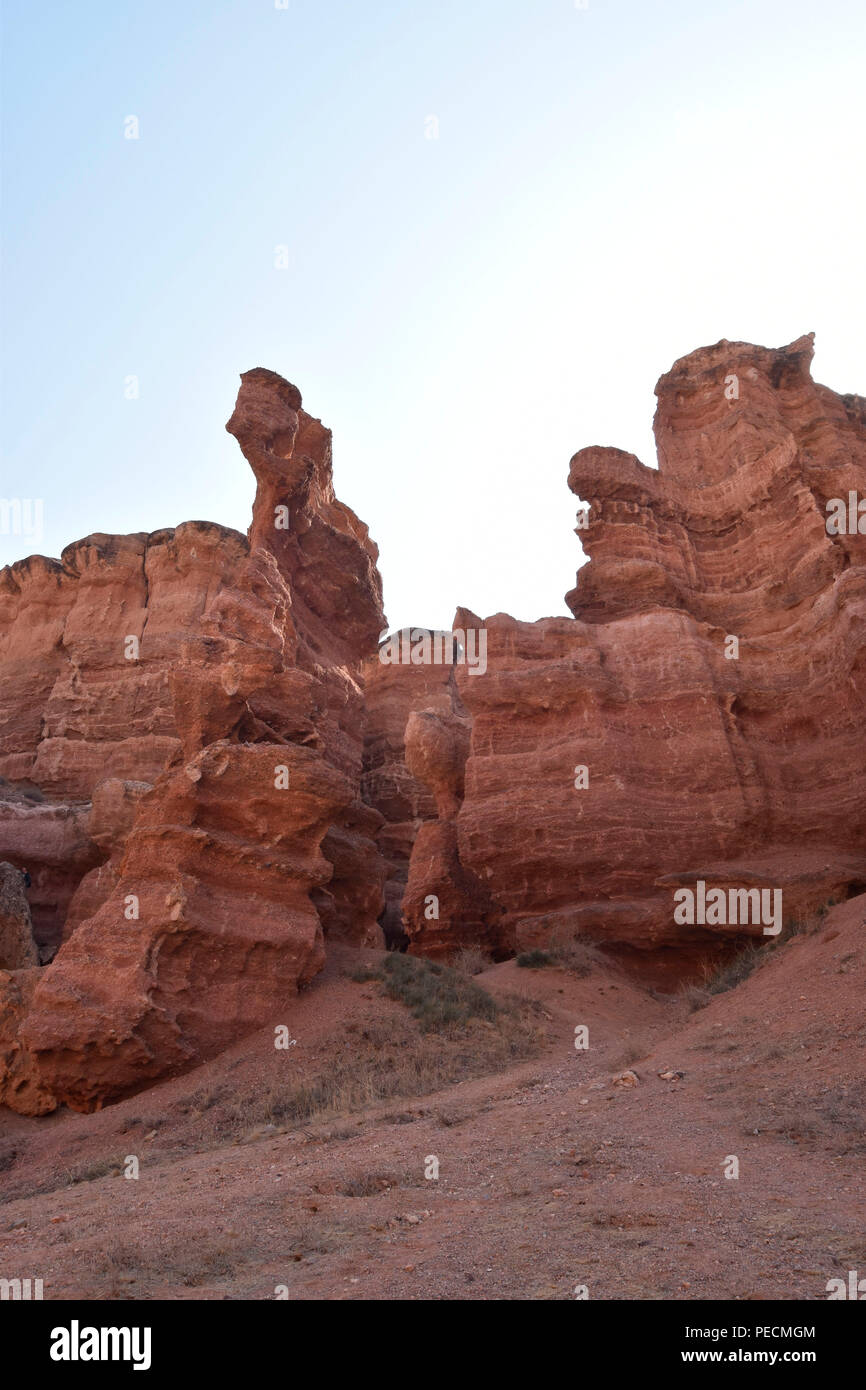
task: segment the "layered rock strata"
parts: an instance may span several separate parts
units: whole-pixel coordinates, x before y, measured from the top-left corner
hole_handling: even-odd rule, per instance
[[[453,663],[405,665],[380,659],[387,644],[383,643],[378,654],[363,664],[363,678],[367,716],[362,785],[363,798],[382,815],[383,821],[378,833],[377,845],[386,863],[385,906],[381,921],[388,944],[402,948],[408,942],[402,923],[403,901],[409,870],[409,862],[416,836],[425,822],[437,819],[435,794],[408,767],[406,753],[406,727],[412,712],[421,709],[449,716],[457,699]]]
[[[866,402],[813,383],[809,336],[776,351],[726,341],[683,358],[657,384],[658,470],[615,448],[582,449],[571,461],[569,485],[582,503],[576,529],[590,558],[567,601],[573,615],[527,623],[458,610],[454,629],[485,632],[485,665],[385,662],[378,556],[365,527],[333,494],[330,432],[304,411],[297,388],[264,368],[245,373],[230,425],[258,482],[249,535],[199,520],[149,535],[86,537],[55,561],[36,556],[0,571],[0,850],[11,895],[0,916],[0,1101],[28,1113],[98,1106],[206,1057],[262,1023],[284,1020],[293,995],[320,970],[328,940],[399,945],[440,958],[473,943],[498,957],[581,933],[601,942],[651,979],[673,978],[765,931],[764,899],[788,921],[866,889]],[[732,906],[728,915],[705,911],[714,894]]]
[[[866,498],[866,434],[863,399],[837,395],[811,380],[812,336],[775,351],[727,341],[682,358],[658,383],[655,425],[659,467],[652,470],[619,449],[586,448],[572,458],[568,485],[590,508],[579,513],[577,531],[590,557],[567,600],[574,616],[524,624],[501,614],[487,619],[488,671],[483,677],[456,670],[458,693],[472,724],[463,798],[457,816],[449,812],[461,868],[487,887],[502,915],[483,927],[502,952],[544,942],[563,926],[586,933],[634,959],[651,952],[677,969],[718,943],[764,933],[764,923],[677,922],[673,895],[682,887],[783,889],[785,920],[866,886],[866,534],[830,534],[833,499]],[[411,950],[438,954],[465,939],[460,905],[432,924],[410,912]],[[408,880],[414,903],[452,879],[453,847],[433,858],[418,841]],[[455,627],[481,621],[461,610]]]
[[[60,1101],[89,1108],[196,1061],[273,1017],[323,964],[323,930],[362,944],[380,944],[385,866],[373,843],[383,818],[360,797],[364,715],[360,668],[384,624],[376,551],[363,524],[333,496],[330,432],[302,410],[298,390],[271,371],[246,372],[229,425],[256,476],[257,490],[249,536],[201,521],[145,536],[93,536],[65,550],[60,562],[34,557],[0,573],[0,768],[7,794],[0,806],[0,853],[31,869],[42,917],[41,941],[59,953],[38,978],[8,980],[2,1038],[13,1075],[11,1104],[40,1109]]]

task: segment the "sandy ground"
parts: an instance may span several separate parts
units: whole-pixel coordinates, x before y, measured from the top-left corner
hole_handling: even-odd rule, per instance
[[[326,1069],[335,1049],[367,1034],[384,1058],[406,1028],[406,1009],[347,976],[347,955],[335,952],[324,975],[286,1011],[295,1046],[276,1054],[269,1028],[204,1066],[94,1115],[59,1114],[34,1121],[0,1111],[0,1276],[43,1278],[46,1299],[274,1299],[281,1288],[293,1299],[571,1299],[584,1287],[590,1299],[826,1299],[826,1281],[855,1269],[866,1277],[866,1025],[862,1010],[866,961],[866,897],[835,907],[817,930],[781,945],[749,978],[693,1013],[683,999],[655,995],[604,965],[582,980],[560,970],[523,971],[509,961],[475,978],[493,993],[534,999],[544,1036],[537,1056],[426,1095],[400,1097],[282,1131],[255,1123],[256,1101],[291,1067],[301,1079]],[[140,1177],[127,1180],[121,1170],[128,1155],[139,1157]],[[589,1027],[589,1050],[574,1049],[574,1029]],[[626,1067],[635,1071],[635,1085],[612,1083]]]

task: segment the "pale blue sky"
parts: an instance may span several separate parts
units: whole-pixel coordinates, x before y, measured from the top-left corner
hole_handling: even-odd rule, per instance
[[[866,392],[863,153],[866,22],[862,0],[658,0],[591,0],[587,11],[561,0],[292,0],[283,11],[270,0],[4,0],[3,11],[3,405],[0,497],[44,498],[44,539],[0,534],[0,564],[37,550],[51,555],[91,531],[151,530],[200,517],[246,530],[253,483],[234,441],[224,431],[242,370],[262,364],[299,385],[307,408],[335,430],[335,487],[379,542],[390,623],[448,625],[456,605],[529,618],[560,612],[581,558],[566,479],[569,455],[587,443],[619,444],[651,462],[652,386],[677,356],[723,337],[777,345],[816,331],[815,376],[837,390]],[[140,399],[123,398],[128,375],[140,378]],[[127,116],[138,116],[140,139],[123,138]],[[289,269],[274,268],[278,245],[289,247]],[[438,118],[438,140],[424,138],[430,115]]]

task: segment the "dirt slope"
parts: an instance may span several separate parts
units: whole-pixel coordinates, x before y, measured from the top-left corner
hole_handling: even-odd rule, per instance
[[[352,1077],[351,1065],[415,1063],[419,1036],[403,1005],[384,997],[379,984],[351,979],[358,953],[339,956],[291,1009],[291,1046],[277,1053],[268,1028],[204,1067],[92,1116],[60,1113],[39,1121],[0,1112],[0,1264],[5,1277],[43,1277],[46,1298],[273,1298],[279,1285],[296,1299],[568,1299],[583,1285],[592,1299],[824,1299],[827,1279],[866,1268],[866,1194],[861,1178],[866,1139],[866,1027],[862,1015],[866,938],[866,896],[834,907],[819,926],[773,949],[746,980],[690,1013],[688,1000],[651,995],[606,965],[581,979],[557,969],[525,970],[509,961],[475,978],[499,998],[521,995],[527,1024],[505,1065],[480,1029],[471,1048],[430,1035],[422,1041],[424,1076],[461,1075],[488,1064],[503,1068],[414,1095],[393,1095],[344,1114],[267,1127],[288,1075],[312,1096],[328,1072]],[[127,1154],[141,1159],[137,1182],[119,1173]],[[589,1051],[573,1047],[577,1025],[589,1026]],[[610,1083],[625,1067],[635,1070],[637,1085]],[[739,1160],[739,1178],[724,1177],[732,1155]],[[669,1068],[684,1076],[666,1081],[657,1074]],[[424,1176],[436,1156],[439,1180]]]

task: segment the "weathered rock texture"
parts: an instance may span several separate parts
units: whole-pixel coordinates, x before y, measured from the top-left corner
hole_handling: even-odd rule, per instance
[[[487,619],[488,673],[477,677],[457,668],[458,692],[472,725],[462,804],[442,817],[446,841],[437,854],[418,836],[410,865],[407,923],[414,951],[441,953],[444,942],[463,940],[464,905],[447,910],[456,854],[462,871],[486,886],[501,915],[485,921],[481,935],[504,951],[546,941],[556,927],[572,926],[629,955],[661,951],[678,964],[744,929],[675,924],[673,894],[679,886],[780,887],[787,917],[866,886],[866,535],[828,535],[826,505],[830,498],[866,497],[866,430],[862,398],[838,396],[810,379],[811,335],[777,352],[726,341],[683,358],[657,383],[657,472],[617,449],[586,448],[572,458],[569,487],[591,506],[588,530],[577,529],[591,558],[567,600],[575,616],[522,624],[502,614]],[[425,921],[416,904],[436,892],[447,906],[438,921]],[[431,745],[427,778],[435,786],[438,754]],[[574,787],[579,766],[589,769],[586,789]],[[460,610],[456,628],[480,621]]]
[[[419,665],[385,664],[376,655],[364,663],[363,672],[367,718],[362,786],[363,796],[384,818],[378,834],[378,847],[387,864],[388,876],[385,888],[385,908],[381,921],[387,941],[398,946],[407,941],[402,924],[402,907],[413,843],[423,822],[436,819],[436,803],[433,793],[407,767],[405,740],[407,722],[413,711],[421,709],[450,715],[458,699],[452,665]]]
[[[19,1031],[35,992],[41,973],[38,967],[10,971],[0,970],[0,1105],[6,1105],[24,1114],[41,1115],[57,1109],[57,1099],[42,1083],[34,1056],[19,1040]]]
[[[263,368],[245,374],[230,425],[258,483],[249,536],[199,520],[149,535],[89,536],[55,561],[36,556],[0,571],[0,849],[14,897],[28,867],[34,936],[46,968],[38,968],[18,896],[0,912],[0,1101],[38,1115],[62,1103],[88,1110],[198,1061],[262,1024],[287,1021],[292,995],[321,968],[328,937],[363,945],[399,944],[440,957],[471,941],[500,956],[577,931],[593,936],[656,978],[680,972],[764,925],[677,923],[673,893],[681,887],[781,888],[785,918],[866,888],[866,534],[827,532],[827,501],[866,496],[866,402],[821,388],[810,379],[811,337],[776,351],[726,341],[683,358],[657,385],[658,471],[615,449],[584,449],[571,460],[570,488],[590,505],[588,528],[577,527],[591,559],[567,600],[574,616],[523,624],[501,613],[487,620],[486,674],[459,665],[384,665],[375,652],[384,626],[376,551],[363,524],[333,496],[330,433],[302,409],[298,389]],[[455,628],[481,628],[476,615],[459,609]]]
[[[0,970],[22,969],[38,964],[37,948],[32,933],[31,917],[21,872],[11,864],[3,861],[0,865]]]
[[[407,765],[410,772],[430,787],[436,799],[437,820],[422,824],[413,847],[409,879],[403,901],[403,918],[410,941],[422,940],[425,955],[446,957],[467,942],[495,951],[500,944],[498,929],[502,911],[478,876],[461,861],[458,819],[465,793],[465,770],[469,753],[471,726],[464,713],[440,714],[427,710],[411,714],[406,728],[405,743]],[[436,880],[436,890],[430,890],[430,879]]]
[[[192,522],[151,535],[93,536],[66,549],[59,563],[35,556],[0,572],[0,767],[6,794],[0,805],[0,853],[31,869],[39,940],[49,951],[64,945],[34,987],[9,980],[4,1041],[9,1049],[9,1018],[16,1017],[13,1104],[42,1110],[49,1101],[90,1108],[206,1055],[273,1017],[323,964],[323,928],[362,944],[380,944],[385,866],[373,843],[383,818],[360,798],[364,712],[359,670],[384,625],[376,551],[364,526],[332,493],[330,433],[302,410],[299,391],[272,372],[246,372],[229,428],[252,466],[258,485],[249,537],[210,523]]]

